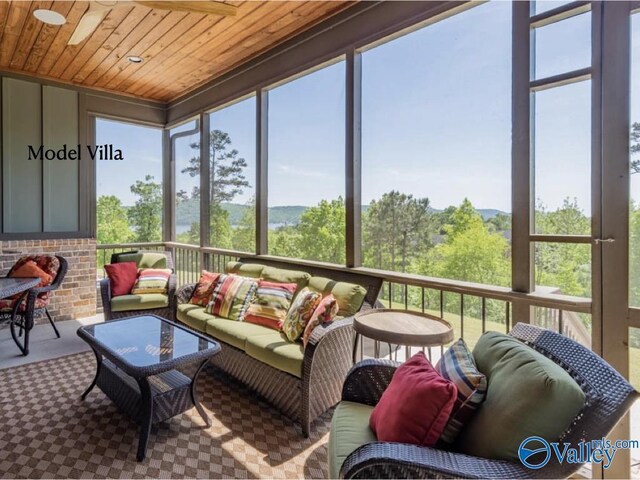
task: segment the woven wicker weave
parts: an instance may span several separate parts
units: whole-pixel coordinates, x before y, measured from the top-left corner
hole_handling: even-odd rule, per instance
[[[168,307],[153,309],[123,311],[115,312],[111,310],[111,289],[109,277],[105,278],[100,281],[100,288],[103,310],[105,321],[135,316],[143,314],[156,315],[169,320],[174,320],[175,304],[175,294],[177,283],[177,279],[174,272],[169,278],[168,287],[168,293],[169,303]],[[139,250],[135,251],[122,252],[113,254],[111,258],[111,263],[118,263],[120,255],[135,253],[164,253],[167,258],[167,268],[174,270],[173,258],[170,251],[163,252]]]
[[[582,440],[600,439],[608,434],[615,425],[625,414],[639,395],[629,383],[597,355],[572,340],[553,332],[519,322],[509,334],[526,343],[562,367],[573,377],[586,395],[585,407],[559,440],[577,445]],[[411,445],[379,442],[363,445],[346,458],[339,473],[342,478],[567,478],[580,468],[579,464],[558,463],[554,458],[545,466],[537,470],[531,470],[516,462],[500,461],[474,457],[458,453]],[[343,387],[342,400],[375,406],[391,379],[398,364],[383,360],[364,360],[352,368]]]
[[[309,435],[310,425],[320,415],[339,402],[343,383],[347,373],[352,365],[353,331],[353,317],[349,317],[324,326],[319,326],[313,331],[304,353],[302,378],[283,372],[253,358],[236,348],[218,340],[223,350],[211,360],[212,364],[236,378],[251,388],[289,418],[300,424],[305,437]],[[363,308],[370,308],[369,301],[374,304],[383,282],[379,279],[355,273],[342,273],[327,269],[299,267],[300,270],[307,271],[313,275],[328,277],[336,281],[344,281],[361,285],[368,290]],[[188,303],[195,288],[195,284],[188,284],[179,288],[176,293],[176,305]],[[292,269],[291,265],[261,260],[260,264]],[[249,263],[256,260],[246,259]]]

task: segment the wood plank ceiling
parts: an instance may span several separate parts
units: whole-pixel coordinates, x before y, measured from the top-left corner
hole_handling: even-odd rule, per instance
[[[151,9],[143,6],[124,3],[112,9],[91,36],[76,46],[66,45],[79,20],[89,7],[88,1],[0,1],[0,71],[16,72],[47,79],[164,102],[172,100],[225,73],[353,4],[352,0],[316,1],[226,1],[238,7],[237,16],[228,17]],[[37,20],[32,12],[39,8],[51,9],[64,15],[68,21],[62,26],[47,25]],[[127,61],[127,56],[141,56],[145,60],[140,65]]]

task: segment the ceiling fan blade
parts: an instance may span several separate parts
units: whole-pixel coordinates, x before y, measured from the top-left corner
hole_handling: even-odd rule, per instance
[[[69,45],[77,45],[91,35],[111,9],[111,6],[106,6],[94,1],[90,2],[89,9],[80,20],[68,42]]]
[[[237,7],[233,5],[228,4],[218,1],[178,1],[134,0],[135,3],[151,8],[165,10],[178,11],[229,16],[235,16],[237,13]]]

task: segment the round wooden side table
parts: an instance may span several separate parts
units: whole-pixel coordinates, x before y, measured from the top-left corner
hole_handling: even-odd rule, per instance
[[[411,347],[429,348],[434,347],[441,347],[454,340],[454,333],[451,324],[443,319],[429,314],[395,309],[373,309],[356,313],[354,318],[353,327],[356,333],[353,350],[353,361],[356,362],[358,342],[360,336],[369,338],[375,341],[376,346],[374,356],[378,357],[379,347],[379,342],[386,343],[389,347],[389,353],[392,349],[390,345],[405,346],[408,355]]]

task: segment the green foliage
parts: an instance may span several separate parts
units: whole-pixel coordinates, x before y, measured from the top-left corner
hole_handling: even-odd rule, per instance
[[[237,226],[234,230],[232,239],[233,249],[242,252],[254,252],[255,250],[256,207],[255,198],[252,198],[247,204],[244,209],[244,212]]]
[[[413,261],[429,249],[431,242],[431,236],[435,226],[427,198],[417,199],[412,196],[395,191],[384,194],[379,200],[372,201],[367,211],[363,216],[363,233],[364,265],[374,268],[406,272]]]
[[[418,265],[418,272],[433,276],[487,284],[508,286],[510,282],[510,248],[508,242],[502,234],[491,232],[469,200],[465,199],[461,205],[453,211],[450,217],[450,223],[442,227],[446,233],[444,241],[432,248],[426,257],[421,260]]]
[[[127,211],[122,205],[120,199],[112,195],[110,196],[100,196],[97,200],[97,240],[98,244],[111,244],[126,243],[132,240],[134,234],[129,225],[127,218]]]
[[[131,192],[138,197],[133,207],[128,210],[128,214],[129,220],[135,231],[135,242],[152,242],[161,240],[162,212],[163,199],[162,196],[162,185],[153,181],[154,177],[150,175],[146,175],[144,181],[138,180],[131,187]]]
[[[558,288],[560,293],[567,295],[573,295],[587,297],[591,297],[591,252],[590,245],[583,244],[537,242],[535,256],[536,284]],[[590,234],[590,219],[586,217],[578,205],[576,200],[565,199],[562,207],[554,211],[547,211],[541,204],[536,211],[536,226],[538,232],[548,234]]]

